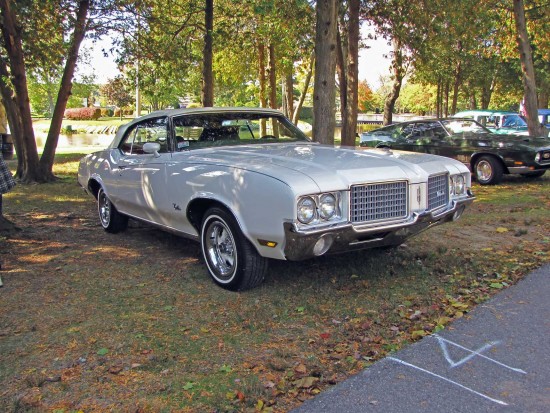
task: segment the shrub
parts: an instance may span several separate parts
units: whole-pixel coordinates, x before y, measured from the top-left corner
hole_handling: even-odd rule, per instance
[[[113,109],[109,108],[101,108],[101,117],[112,117],[114,114]]]
[[[71,120],[97,120],[101,115],[101,111],[99,108],[87,107],[82,108],[73,108],[65,110],[64,117]]]

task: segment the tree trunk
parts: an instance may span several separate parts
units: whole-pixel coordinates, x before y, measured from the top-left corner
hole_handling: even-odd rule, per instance
[[[395,108],[395,104],[399,96],[403,78],[404,76],[402,48],[400,40],[395,37],[392,40],[393,49],[392,74],[392,85],[390,93],[385,102],[383,124],[388,125],[392,123],[393,119],[393,113]]]
[[[450,84],[448,80],[447,80],[445,85],[445,89],[444,94],[445,92],[445,98],[444,105],[445,103],[444,110],[444,117],[448,117],[449,115],[449,102],[450,88]]]
[[[72,82],[77,62],[80,46],[85,36],[87,29],[87,18],[90,4],[90,0],[80,0],[76,16],[76,20],[75,27],[68,54],[53,114],[52,119],[40,163],[43,179],[50,181],[54,179],[53,170],[54,160],[65,109],[68,99],[71,94]]]
[[[213,30],[214,12],[213,0],[206,0],[205,5],[205,33],[204,37],[203,60],[202,83],[202,94],[201,98],[203,107],[212,107],[214,103],[214,96],[213,65],[213,39],[212,34]]]
[[[16,111],[10,115],[9,119],[17,119],[17,124],[21,127],[19,131],[15,128],[14,140],[18,140],[19,144],[17,176],[23,183],[38,182],[44,182],[41,174],[37,149],[32,122],[29,99],[22,41],[15,15],[9,0],[0,0],[0,7],[3,24],[0,26],[2,33],[11,71],[10,75],[15,94],[14,99],[15,103],[11,108]],[[7,72],[7,68],[3,59],[2,62],[2,76]],[[11,95],[3,98],[12,99]]]
[[[315,62],[315,57],[314,52],[311,55],[309,68],[306,77],[303,90],[300,96],[299,101],[293,114],[292,120],[295,125],[299,124],[298,123],[300,112],[306,97],[309,87],[313,73],[313,70]]]
[[[437,77],[437,83],[436,112],[436,117],[440,118],[443,112],[442,107],[443,109],[443,94],[442,90],[443,90],[442,84],[441,77]]]
[[[258,46],[259,72],[260,94],[259,99],[260,103],[260,107],[265,108],[267,107],[266,92],[266,77],[265,54],[265,48],[264,44],[260,42]],[[266,129],[265,120],[262,119],[260,122],[260,136],[264,136],[266,133]]]
[[[294,92],[293,94],[294,87],[292,67],[290,67],[288,72],[285,77],[285,89],[286,113],[285,115],[289,118],[291,118],[294,112]]]
[[[337,18],[337,5],[340,3],[335,0],[318,0],[316,4],[315,72],[314,80],[313,113],[314,118],[312,135],[315,141],[325,144],[334,144],[335,122],[335,114],[334,110],[335,96],[335,74],[336,58],[335,54],[336,46]]]
[[[269,106],[273,109],[277,109],[277,82],[276,71],[275,52],[275,48],[273,43],[269,43],[268,53],[268,66],[269,84],[270,88],[269,93]]]
[[[345,116],[345,108],[347,105],[347,90],[346,71],[345,67],[346,63],[346,59],[344,57],[344,46],[340,30],[337,30],[336,37],[336,42],[337,46],[336,53],[336,74],[338,81],[338,90],[340,97],[340,116],[343,123]]]
[[[359,20],[360,0],[350,0],[349,5],[348,36],[347,43],[348,47],[347,60],[345,67],[346,81],[346,106],[343,112],[342,125],[341,145],[346,146],[355,147],[357,123],[358,103],[358,75],[359,33],[360,25]]]
[[[547,135],[547,131],[540,123],[538,119],[538,113],[535,74],[532,57],[532,53],[526,25],[525,13],[523,0],[514,0],[514,14],[516,29],[516,37],[523,76],[524,92],[524,102],[529,134],[535,136]]]
[[[538,100],[538,107],[541,108],[546,108],[548,107],[549,99],[549,93],[544,91],[540,92],[539,91]]]
[[[459,87],[461,82],[462,74],[462,70],[461,61],[459,61],[456,66],[455,69],[453,89],[453,95],[452,100],[451,113],[454,114],[457,112],[457,105],[458,101]]]
[[[12,136],[15,137],[22,137],[22,126],[21,121],[14,97],[13,90],[5,83],[4,79],[8,77],[7,70],[4,60],[0,58],[0,92],[10,127]],[[21,153],[24,153],[21,139],[14,139],[15,152],[17,153],[18,164],[15,176],[19,177],[23,175],[23,170],[22,166],[25,160]]]

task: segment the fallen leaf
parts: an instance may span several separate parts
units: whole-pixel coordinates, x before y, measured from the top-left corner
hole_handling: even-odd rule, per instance
[[[310,376],[308,376],[293,382],[294,385],[299,388],[309,388],[313,387],[315,383],[319,381],[319,378]]]
[[[496,230],[496,232],[501,233],[505,233],[509,231],[507,228],[503,227],[498,227]]]
[[[295,372],[299,374],[305,375],[307,373],[307,369],[305,365],[303,364],[298,364],[294,369]]]

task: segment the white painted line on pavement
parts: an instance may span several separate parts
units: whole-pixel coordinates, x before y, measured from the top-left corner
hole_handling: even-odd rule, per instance
[[[477,350],[472,350],[453,342],[442,337],[436,334],[431,335],[437,339],[445,357],[447,361],[453,368],[462,364],[476,356],[478,356],[494,363],[503,367],[511,370],[515,372],[523,374],[528,374],[524,370],[517,368],[512,367],[493,359],[480,353],[487,349],[499,344],[499,341],[491,342]],[[446,343],[471,353],[470,355],[462,359],[457,362],[453,361],[448,352],[447,348]]]
[[[498,404],[507,406],[508,404],[503,401],[496,399],[494,399],[482,393],[476,391],[461,384],[432,372],[399,359],[389,356],[388,355],[387,359],[392,360],[398,363],[418,370],[438,378],[450,383],[458,386],[468,391]]]

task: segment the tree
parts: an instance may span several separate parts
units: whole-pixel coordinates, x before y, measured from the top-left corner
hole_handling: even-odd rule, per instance
[[[361,80],[358,85],[358,108],[359,112],[365,112],[374,111],[376,108],[376,98],[371,88],[366,80]]]
[[[213,53],[213,35],[214,9],[213,0],[205,0],[205,28],[204,41],[203,58],[202,81],[202,102],[204,107],[209,107],[214,105],[214,89],[212,65]]]
[[[537,95],[535,73],[533,63],[531,47],[528,33],[526,25],[525,12],[525,8],[523,0],[514,0],[514,16],[517,35],[516,40],[517,42],[523,77],[524,91],[524,98],[528,128],[530,136],[536,136],[547,135],[545,127],[540,124],[538,118]]]
[[[0,91],[5,102],[18,156],[18,165],[16,174],[23,183],[38,182],[47,182],[55,179],[52,169],[63,116],[68,99],[71,94],[72,81],[78,58],[81,43],[87,32],[101,33],[103,14],[112,11],[112,0],[70,0],[24,1],[0,0],[0,11],[3,22],[0,63]],[[33,131],[27,80],[29,71],[41,65],[49,68],[59,65],[63,66],[62,74],[51,123],[43,153],[39,159]]]
[[[128,87],[126,82],[122,76],[118,76],[113,79],[108,80],[107,83],[100,88],[100,93],[106,98],[108,103],[114,105],[120,109],[120,118],[122,119],[124,107],[131,104],[133,100],[133,96],[131,94],[128,90]]]
[[[334,106],[335,100],[336,45],[337,25],[337,0],[319,0],[316,5],[315,71],[314,82],[314,93],[313,102],[314,106],[313,137],[316,141],[325,144],[334,144],[335,118]]]
[[[404,78],[410,66],[422,49],[426,46],[426,42],[432,22],[433,10],[426,0],[393,0],[373,1],[364,1],[363,10],[364,16],[375,25],[377,33],[392,43],[391,86],[385,99],[384,110],[384,124],[392,123],[392,116],[401,88]]]
[[[341,140],[342,146],[355,146],[358,104],[358,67],[359,45],[359,31],[360,25],[359,20],[360,4],[360,0],[349,0],[344,2],[345,9],[342,14],[340,21],[340,29],[337,33],[337,42],[338,46],[337,55],[337,64],[340,81],[340,101],[342,117]]]

